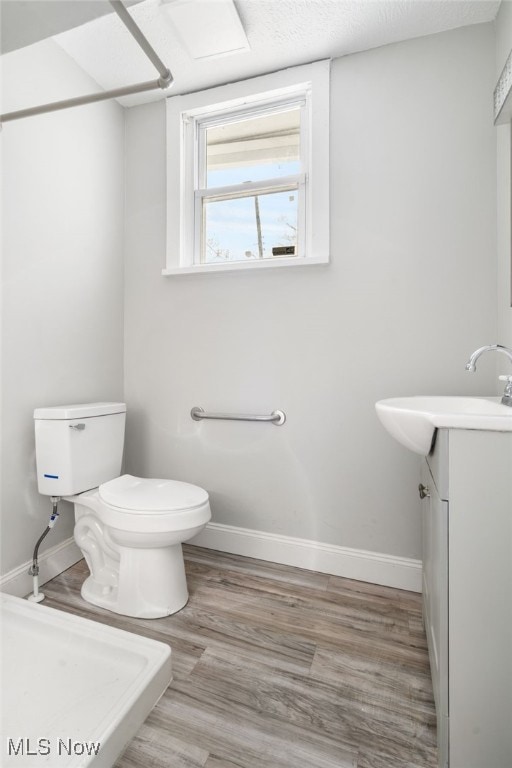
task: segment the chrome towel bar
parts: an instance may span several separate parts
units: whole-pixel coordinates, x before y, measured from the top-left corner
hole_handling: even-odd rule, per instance
[[[200,407],[192,407],[190,414],[193,419],[197,421],[204,419],[215,419],[226,420],[247,421],[270,422],[277,426],[283,425],[286,420],[286,416],[284,412],[280,410],[275,410],[269,415],[232,414],[220,413],[210,413],[206,412]]]

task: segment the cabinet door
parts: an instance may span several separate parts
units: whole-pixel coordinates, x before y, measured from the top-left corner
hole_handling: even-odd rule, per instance
[[[443,768],[448,765],[448,719],[449,713],[448,690],[448,502],[441,500],[426,461],[423,461],[421,481],[428,494],[422,501],[423,569],[423,608],[437,716],[439,756],[439,765]]]

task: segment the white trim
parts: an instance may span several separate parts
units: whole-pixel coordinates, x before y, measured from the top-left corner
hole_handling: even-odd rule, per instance
[[[308,540],[215,523],[208,523],[205,529],[188,543],[193,545],[315,571],[386,586],[417,592],[421,592],[422,570],[422,563],[418,560],[369,551],[355,549]]]
[[[279,177],[253,182],[246,182],[242,185],[238,184],[221,187],[199,188],[195,190],[194,194],[196,198],[209,198],[213,201],[231,199],[235,198],[238,199],[259,194],[273,193],[273,192],[297,190],[300,184],[304,185],[306,180],[304,174],[295,174],[295,175]]]
[[[311,258],[305,259],[301,259],[295,257],[282,257],[271,259],[255,260],[249,260],[245,262],[224,262],[205,264],[199,264],[194,266],[184,267],[177,267],[162,270],[162,276],[195,274],[198,273],[214,273],[230,271],[235,268],[240,271],[254,269],[288,267],[305,267],[315,265],[321,265],[326,266],[326,262],[322,259]]]
[[[421,592],[422,561],[369,551],[350,548],[227,525],[209,523],[203,531],[188,543],[198,546],[344,577],[397,588]],[[40,569],[40,585],[46,582],[81,560],[83,555],[72,537],[42,553],[39,559]],[[31,564],[30,560],[0,577],[0,591],[21,597],[32,591],[32,577],[27,573]]]
[[[48,549],[39,556],[40,571],[39,576],[39,585],[43,584],[61,573],[83,558],[83,554],[76,544],[72,536],[64,541]],[[23,597],[32,591],[33,583],[33,578],[28,572],[33,560],[29,560],[18,567],[10,571],[0,578],[0,591],[14,596]]]

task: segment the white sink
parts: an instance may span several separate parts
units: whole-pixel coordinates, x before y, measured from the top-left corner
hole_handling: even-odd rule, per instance
[[[382,424],[395,439],[410,450],[422,455],[429,455],[435,430],[438,427],[498,431],[512,431],[512,407],[502,405],[499,397],[418,396],[417,396],[382,400],[376,403],[377,414]]]

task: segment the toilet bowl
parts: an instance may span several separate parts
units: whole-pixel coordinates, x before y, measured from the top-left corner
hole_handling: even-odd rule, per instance
[[[143,618],[160,618],[176,612],[186,604],[188,595],[181,544],[200,532],[211,518],[208,494],[202,488],[180,481],[138,478],[130,475],[124,475],[101,485],[97,488],[66,499],[75,505],[75,541],[84,554],[91,574],[83,583],[81,593],[84,600],[122,615]]]

